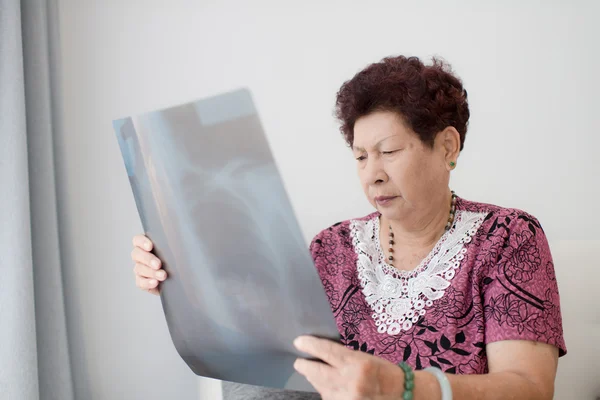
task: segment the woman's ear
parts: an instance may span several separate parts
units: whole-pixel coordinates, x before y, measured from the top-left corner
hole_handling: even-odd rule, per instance
[[[443,148],[446,165],[447,170],[453,170],[456,166],[458,157],[460,153],[461,140],[459,132],[453,127],[449,126],[442,131],[437,137],[443,142],[441,144]]]

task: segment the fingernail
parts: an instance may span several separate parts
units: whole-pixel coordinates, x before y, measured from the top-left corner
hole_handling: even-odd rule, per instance
[[[297,337],[294,341],[293,343],[295,347],[297,347],[301,346],[302,342],[302,337]]]
[[[166,274],[165,273],[164,271],[159,271],[156,273],[156,277],[159,279],[164,279]]]
[[[154,280],[150,280],[149,284],[152,288],[158,284],[158,281],[153,279]]]
[[[159,263],[158,260],[154,259],[151,262],[151,266],[156,269],[160,268],[159,267]]]
[[[145,245],[144,245],[147,250],[150,250],[151,246],[150,242],[146,242]]]

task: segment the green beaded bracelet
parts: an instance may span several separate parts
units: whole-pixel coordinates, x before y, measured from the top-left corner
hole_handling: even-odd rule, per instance
[[[402,362],[397,365],[403,370],[405,378],[404,383],[404,391],[402,399],[405,400],[413,400],[414,378],[414,374],[411,367],[404,362]]]

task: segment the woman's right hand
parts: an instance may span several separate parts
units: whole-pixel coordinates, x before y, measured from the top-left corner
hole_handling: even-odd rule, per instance
[[[131,254],[132,259],[135,263],[134,270],[136,286],[143,290],[155,295],[159,295],[159,284],[167,278],[167,274],[162,268],[162,264],[159,258],[152,254],[153,245],[152,241],[143,235],[136,235],[133,239],[133,244],[134,248]]]

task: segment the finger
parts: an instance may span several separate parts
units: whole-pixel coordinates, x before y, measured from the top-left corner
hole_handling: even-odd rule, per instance
[[[318,338],[311,336],[302,336],[297,338],[294,342],[295,347],[299,350],[315,357],[336,368],[345,365],[349,355],[353,355],[355,352],[346,348],[342,345],[331,340]]]
[[[305,376],[311,376],[316,375],[327,376],[331,375],[334,368],[322,362],[299,358],[294,362],[294,367],[297,372]]]
[[[148,266],[156,270],[160,269],[161,265],[161,260],[154,255],[138,247],[135,247],[132,252],[131,255],[132,260],[136,262],[136,263],[140,263]]]
[[[151,268],[144,264],[136,263],[133,270],[135,274],[143,278],[151,278],[155,279],[159,281],[163,281],[167,278],[167,274],[164,270],[160,269],[161,270],[155,270]]]
[[[140,289],[147,290],[156,289],[158,286],[158,281],[155,279],[144,278],[136,275],[136,286],[140,288]]]
[[[133,246],[141,248],[146,251],[150,251],[153,249],[153,245],[152,241],[148,239],[145,235],[137,235],[133,237]]]
[[[160,295],[160,293],[161,289],[159,285],[158,287],[150,289],[143,289],[144,291],[149,293],[153,295]]]
[[[294,367],[297,372],[305,377],[315,388],[318,392],[322,395],[335,389],[339,379],[339,373],[332,367],[322,362],[306,360],[306,359],[299,358],[294,362]]]

